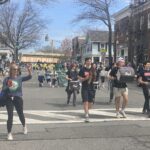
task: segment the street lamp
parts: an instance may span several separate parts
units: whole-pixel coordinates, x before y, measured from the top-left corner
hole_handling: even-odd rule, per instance
[[[45,40],[46,42],[50,42],[50,44],[52,52],[53,53],[55,49],[55,45],[53,44],[57,43],[61,43],[61,41],[52,39],[49,38],[48,34],[45,35]]]
[[[0,4],[3,4],[9,1],[10,0],[0,0]]]

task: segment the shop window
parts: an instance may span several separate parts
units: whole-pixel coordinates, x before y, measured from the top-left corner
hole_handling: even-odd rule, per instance
[[[121,51],[121,55],[123,58],[124,54],[124,49],[122,49]]]

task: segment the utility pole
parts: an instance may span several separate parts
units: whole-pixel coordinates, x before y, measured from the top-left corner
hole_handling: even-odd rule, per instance
[[[53,47],[54,49],[54,40],[51,40],[51,44],[50,42],[51,46],[52,52],[53,55],[53,49],[54,51]]]

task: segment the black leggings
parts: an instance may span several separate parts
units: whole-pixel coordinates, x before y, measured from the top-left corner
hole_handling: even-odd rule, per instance
[[[149,91],[147,87],[145,86],[143,86],[143,92],[145,99],[144,106],[143,107],[143,111],[148,111],[149,112],[150,111],[149,106],[149,99],[150,99],[149,95]]]
[[[20,120],[23,126],[25,126],[25,119],[23,111],[23,99],[20,97],[14,97],[13,101],[11,98],[8,98],[6,105],[7,112],[8,114],[7,127],[8,133],[10,133],[12,128],[13,118],[13,113],[14,107],[15,105],[15,108],[19,117]]]

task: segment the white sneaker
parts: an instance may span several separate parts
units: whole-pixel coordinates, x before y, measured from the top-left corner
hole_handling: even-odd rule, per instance
[[[116,118],[120,118],[120,113],[118,111],[116,114]]]
[[[126,113],[122,110],[121,109],[120,114],[124,117],[122,118],[127,118]]]
[[[85,122],[89,122],[89,115],[87,113],[85,116]]]
[[[13,140],[13,137],[11,133],[8,133],[7,140]]]
[[[24,128],[23,126],[23,134],[27,134],[28,132],[26,125]]]

